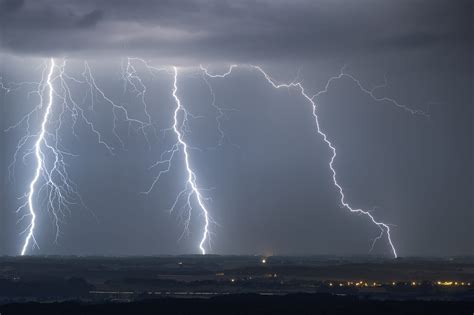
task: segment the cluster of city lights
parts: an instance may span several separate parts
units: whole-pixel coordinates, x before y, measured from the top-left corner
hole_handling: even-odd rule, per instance
[[[418,281],[402,282],[398,282],[394,281],[390,283],[371,282],[363,281],[349,281],[345,282],[330,282],[326,283],[331,287],[336,286],[342,287],[346,286],[365,287],[378,287],[390,285],[395,286],[417,286],[426,285],[428,282],[422,282]],[[437,281],[435,282],[429,282],[431,285],[442,286],[471,286],[471,282],[453,281]]]
[[[470,282],[466,282],[448,281],[437,281],[436,284],[440,286],[471,286],[471,284]]]
[[[346,281],[348,282],[328,281],[330,282],[325,281],[324,284],[329,287],[354,287],[359,288],[395,286],[409,286],[414,287],[418,286],[427,285],[449,287],[466,287],[471,286],[471,282],[453,281],[446,281],[426,282],[412,281],[408,282],[402,281],[398,282],[394,281],[389,283],[380,282],[360,281]],[[275,273],[269,273],[262,276],[265,278],[276,278],[279,276]],[[247,278],[239,278],[239,280],[252,280],[254,277],[249,277]],[[232,284],[238,280],[235,278],[231,278],[229,280]],[[217,276],[224,276],[224,273],[218,273]]]

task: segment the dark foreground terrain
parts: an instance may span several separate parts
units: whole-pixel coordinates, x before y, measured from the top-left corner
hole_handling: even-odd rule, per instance
[[[217,297],[206,299],[183,299],[171,298],[139,301],[141,302],[119,303],[81,304],[72,302],[54,303],[35,303],[13,304],[0,306],[0,314],[46,314],[50,315],[59,314],[66,314],[70,315],[79,314],[158,314],[217,314],[221,315],[244,314],[373,314],[381,315],[402,314],[472,314],[474,309],[474,302],[420,301],[381,301],[363,300],[353,297],[342,297],[327,295],[319,295],[301,294],[281,296],[237,295]]]
[[[0,315],[19,314],[358,314],[474,314],[474,260],[470,258],[430,259],[389,259],[358,257],[347,258],[333,257],[221,256],[200,256],[148,257],[0,257]]]

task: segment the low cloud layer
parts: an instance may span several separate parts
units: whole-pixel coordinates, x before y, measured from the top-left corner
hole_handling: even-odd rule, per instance
[[[262,1],[258,0],[224,1],[186,0],[182,1],[116,0],[98,1],[44,0],[40,1],[16,0],[1,0],[0,5],[1,35],[1,50],[12,54],[73,56],[120,55],[137,55],[165,59],[171,58],[246,62],[266,59],[310,59],[320,56],[350,53],[372,54],[382,50],[399,51],[433,46],[455,44],[470,45],[470,14],[472,7],[471,1],[384,1],[364,0],[355,2],[345,0],[327,1]]]

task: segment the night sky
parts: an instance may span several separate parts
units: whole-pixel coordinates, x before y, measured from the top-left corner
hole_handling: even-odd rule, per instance
[[[357,78],[369,89],[388,83],[375,91],[379,97],[386,96],[429,115],[413,115],[387,102],[375,102],[348,78],[335,81],[318,100],[318,113],[321,126],[338,150],[334,165],[349,204],[369,210],[378,220],[391,224],[392,237],[400,256],[474,255],[473,168],[473,8],[472,1],[378,1],[374,0],[298,1],[144,1],[1,0],[0,5],[0,74],[3,84],[40,80],[45,60],[68,60],[67,73],[80,78],[86,59],[100,88],[115,102],[125,105],[135,119],[145,119],[142,103],[130,89],[124,92],[121,67],[128,56],[142,58],[157,67],[179,66],[178,93],[184,107],[193,114],[184,140],[191,146],[190,161],[204,195],[211,198],[206,204],[214,221],[210,254],[265,254],[368,255],[371,243],[380,231],[363,216],[351,214],[341,206],[328,164],[332,154],[315,129],[311,106],[296,89],[273,89],[259,72],[242,66],[225,79],[209,79],[216,96],[216,104],[226,109],[222,127],[226,137],[220,146],[216,117],[220,114],[211,106],[212,98],[198,65],[203,64],[216,73],[224,73],[230,64],[259,65],[278,82],[290,82],[297,78],[311,96],[324,88],[328,79],[343,70]],[[55,242],[52,215],[39,205],[35,236],[40,248],[29,249],[28,254],[145,255],[197,253],[203,221],[195,204],[188,233],[180,238],[184,228],[179,212],[168,211],[185,182],[186,175],[181,154],[176,158],[170,171],[147,196],[139,193],[149,188],[158,171],[148,169],[176,139],[167,129],[173,124],[173,73],[164,71],[153,75],[139,62],[135,66],[147,88],[146,100],[156,133],[148,128],[146,136],[122,123],[117,128],[124,142],[124,149],[112,134],[112,113],[105,102],[97,102],[97,112],[88,114],[105,139],[116,148],[112,156],[85,125],[78,125],[78,137],[73,137],[67,117],[60,137],[63,148],[77,156],[66,158],[70,174],[87,208],[76,204],[62,220],[59,239]],[[18,198],[26,192],[35,167],[32,157],[16,163],[14,180],[9,179],[8,170],[17,144],[26,130],[20,128],[0,133],[0,254],[18,255],[27,221],[18,222]],[[0,89],[0,130],[15,124],[39,102],[29,94],[27,86],[10,92]],[[385,237],[377,243],[371,254],[391,256]],[[73,91],[76,98],[82,100],[88,89],[80,85]]]

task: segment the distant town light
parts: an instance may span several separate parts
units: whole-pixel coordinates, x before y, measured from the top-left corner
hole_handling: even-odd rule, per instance
[[[453,281],[445,281],[443,282],[439,282],[439,285],[444,286],[451,286],[453,285]]]

